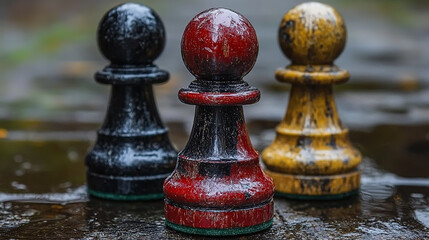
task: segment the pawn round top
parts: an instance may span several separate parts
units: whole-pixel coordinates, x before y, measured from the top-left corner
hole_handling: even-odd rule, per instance
[[[150,64],[160,55],[164,48],[165,44],[165,31],[164,26],[160,18],[151,8],[138,4],[130,3],[126,3],[113,8],[104,15],[98,26],[97,39],[99,48],[102,53],[112,64],[123,65],[146,65]]]
[[[282,50],[287,57],[291,60],[293,64],[300,65],[317,65],[332,64],[335,59],[339,56],[345,47],[346,37],[346,27],[343,19],[339,13],[332,7],[325,4],[314,2],[299,4],[287,12],[284,16],[281,22],[278,33],[278,39]]]
[[[185,30],[182,37],[182,58],[188,70],[198,79],[218,81],[233,81],[240,80],[254,67],[258,53],[258,43],[256,33],[250,22],[242,15],[231,10],[223,8],[214,8],[205,11],[197,15],[190,21]]]

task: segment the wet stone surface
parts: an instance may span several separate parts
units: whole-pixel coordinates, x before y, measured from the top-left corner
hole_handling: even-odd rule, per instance
[[[150,239],[208,239],[206,238],[179,233],[164,226],[163,201],[139,202],[119,202],[90,198],[86,195],[84,157],[96,135],[87,133],[97,128],[97,124],[77,124],[61,123],[61,131],[52,124],[16,121],[16,123],[0,122],[4,126],[8,126],[8,138],[0,140],[0,177],[0,235],[2,239],[18,238],[33,239],[43,238],[58,239],[107,239],[127,238]],[[383,125],[364,131],[351,131],[351,138],[365,156],[361,168],[363,173],[361,190],[358,196],[339,201],[296,201],[276,198],[274,224],[270,229],[256,234],[242,236],[238,239],[283,239],[287,238],[306,239],[428,239],[429,233],[429,164],[427,160],[429,156],[427,134],[429,130],[429,125]],[[259,151],[269,144],[274,134],[272,129],[277,123],[266,121],[250,121],[248,125],[253,143]],[[180,150],[188,137],[181,123],[167,123],[170,129],[173,141]],[[25,130],[26,134],[19,134],[29,123],[32,127],[33,131]]]

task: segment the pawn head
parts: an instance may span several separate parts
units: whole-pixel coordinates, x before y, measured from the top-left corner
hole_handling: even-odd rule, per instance
[[[151,9],[142,5],[131,3],[126,3],[113,8],[104,15],[98,27],[97,37],[99,49],[106,58],[110,60],[112,64],[125,65],[144,65],[151,64],[161,53],[165,45],[165,30],[162,22],[158,15]]]
[[[278,36],[279,43],[284,54],[291,60],[293,64],[304,65],[317,65],[332,64],[335,59],[339,56],[345,47],[346,37],[346,27],[343,18],[335,9],[328,5],[314,2],[300,4],[288,11],[284,16],[279,27]]]
[[[223,8],[214,8],[205,11],[197,15],[190,21],[185,30],[182,37],[182,58],[187,68],[193,75],[199,79],[219,81],[229,81],[239,80],[249,72],[255,64],[258,53],[258,43],[256,33],[250,22],[242,15],[231,10]]]

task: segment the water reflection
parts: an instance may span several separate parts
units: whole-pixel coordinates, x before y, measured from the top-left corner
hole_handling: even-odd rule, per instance
[[[0,235],[5,238],[32,238],[36,237],[55,238],[132,238],[152,239],[156,237],[160,239],[207,239],[175,232],[164,226],[163,201],[143,202],[117,202],[88,197],[86,193],[83,158],[90,145],[88,140],[64,140],[52,141],[5,139],[0,142],[0,177]],[[296,201],[279,198],[275,198],[275,217],[273,227],[263,232],[250,236],[256,239],[309,238],[405,238],[410,239],[423,238],[429,235],[429,179],[426,174],[428,168],[420,169],[427,165],[426,151],[419,147],[429,130],[429,126],[380,126],[369,132],[360,132],[352,131],[352,138],[366,155],[374,158],[365,157],[362,164],[362,186],[359,195],[339,201]],[[252,139],[259,150],[270,143],[268,139],[276,123],[263,121],[250,121],[249,128]],[[182,124],[169,124],[173,141],[182,145],[186,143],[187,135]]]

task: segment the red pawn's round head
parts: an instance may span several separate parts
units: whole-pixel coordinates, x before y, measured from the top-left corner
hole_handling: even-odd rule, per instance
[[[234,81],[242,79],[254,66],[258,53],[258,43],[256,33],[250,22],[242,15],[231,10],[223,8],[214,8],[205,11],[194,17],[187,26],[182,37],[182,58],[187,68],[197,79],[217,81]]]

